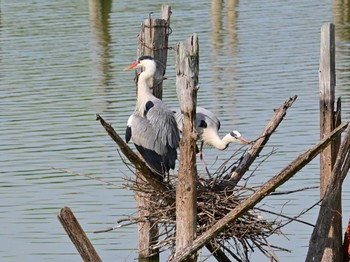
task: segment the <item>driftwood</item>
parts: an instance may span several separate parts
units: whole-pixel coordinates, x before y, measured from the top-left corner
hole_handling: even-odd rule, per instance
[[[238,183],[250,166],[259,155],[260,153],[272,134],[277,128],[285,116],[287,111],[289,107],[291,107],[294,102],[297,98],[297,96],[289,97],[289,100],[285,101],[279,108],[274,110],[275,113],[273,117],[267,125],[259,137],[244,157],[240,164],[232,171],[230,181],[234,187]]]
[[[102,261],[88,238],[69,207],[63,207],[57,216],[67,234],[75,246],[77,250],[82,258],[84,262],[98,262]]]
[[[184,261],[215,237],[226,228],[227,224],[233,221],[246,212],[281,185],[289,179],[313,159],[334,139],[348,126],[348,123],[344,123],[337,128],[328,136],[322,140],[312,148],[307,151],[298,157],[279,173],[264,184],[252,195],[242,202],[234,209],[223,218],[213,225],[203,234],[194,241],[192,245],[176,255],[172,261]]]
[[[350,167],[350,127],[348,127],[346,135],[342,144],[341,145],[334,167],[332,171],[332,175],[324,195],[316,224],[310,240],[308,253],[305,261],[324,261],[325,257],[327,257],[327,261],[340,261],[333,258],[339,258],[339,254],[342,254],[341,246],[336,250],[329,250],[334,240],[329,236],[333,218],[338,215],[337,210],[333,208],[338,206],[337,199],[337,195],[348,172]],[[329,252],[334,255],[330,256]],[[333,253],[337,252],[337,254]]]

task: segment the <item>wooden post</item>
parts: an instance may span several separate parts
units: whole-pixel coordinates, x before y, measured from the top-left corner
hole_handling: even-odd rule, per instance
[[[177,76],[176,81],[177,93],[180,104],[181,110],[184,115],[183,132],[183,136],[180,143],[180,163],[178,177],[178,183],[176,187],[176,254],[191,245],[196,235],[197,207],[197,179],[196,156],[196,140],[197,136],[195,123],[196,111],[196,104],[198,84],[199,58],[198,36],[194,34],[184,43],[177,43],[176,48],[177,55],[176,58],[176,68]],[[196,256],[192,256],[188,261],[196,261]]]
[[[330,23],[322,26],[321,31],[321,38],[320,61],[319,77],[320,99],[320,138],[322,139],[330,133],[334,128],[334,114],[335,92],[335,52],[334,25]],[[332,146],[330,145],[321,153],[320,157],[321,179],[320,193],[322,198],[329,182],[335,157],[332,150]]]
[[[170,25],[171,8],[167,5],[163,5],[161,9],[161,15],[162,19],[151,19],[151,13],[149,19],[146,19],[141,26],[141,30],[138,37],[138,42],[137,57],[145,55],[151,56],[161,64],[156,73],[154,79],[153,93],[157,98],[162,99],[162,94],[163,92],[162,85],[166,69],[168,48],[168,40],[170,32],[171,32]]]
[[[102,261],[88,238],[69,207],[64,207],[57,216],[62,225],[66,232],[78,251],[84,262],[97,262]]]
[[[154,19],[150,18],[145,20],[141,27],[141,30],[138,37],[138,42],[137,57],[148,55],[153,57],[163,65],[158,67],[155,76],[153,90],[153,94],[161,100],[163,91],[162,86],[163,78],[166,68],[167,61],[168,41],[170,21],[171,9],[169,5],[163,5],[161,9],[161,15],[162,19]],[[159,261],[159,250],[153,250],[149,247],[158,240],[158,229],[157,224],[151,221],[147,221],[138,223],[139,241],[139,261]],[[142,192],[135,192],[135,196],[138,206],[139,217],[149,217],[150,215],[149,208],[155,197],[150,194]],[[145,180],[140,172],[137,172],[137,183],[145,183]]]
[[[340,100],[338,103],[337,118],[334,111],[336,78],[335,69],[335,28],[333,23],[323,24],[321,31],[320,65],[319,77],[320,99],[320,138],[322,139],[331,133],[340,122]],[[339,192],[335,196],[337,200],[333,210],[334,214],[333,220],[328,222],[332,223],[328,235],[320,236],[331,240],[329,242],[330,246],[326,248],[323,256],[322,261],[340,261],[341,257],[342,236],[341,203],[341,188],[339,188]],[[340,143],[340,136],[335,140],[320,154],[320,198],[323,199],[331,178],[333,169]]]

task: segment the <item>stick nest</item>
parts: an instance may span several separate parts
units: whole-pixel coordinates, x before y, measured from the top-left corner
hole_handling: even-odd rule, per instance
[[[253,251],[257,248],[268,257],[274,257],[272,248],[286,251],[286,249],[268,244],[267,238],[274,234],[282,234],[281,229],[282,223],[276,220],[269,221],[261,216],[261,212],[257,209],[253,208],[232,223],[228,224],[226,230],[220,233],[215,239],[216,241],[215,246],[228,253],[238,261],[249,261],[249,253]],[[227,170],[224,170],[218,175],[211,176],[207,179],[200,178],[198,182],[197,213],[197,236],[201,235],[233,209],[252,192],[253,188],[241,187],[233,187],[225,177]],[[175,205],[170,206],[161,201],[162,197],[158,195],[146,181],[139,177],[136,181],[128,180],[127,187],[132,189],[142,196],[150,196],[151,204],[146,213],[150,215],[138,217],[131,217],[126,220],[130,223],[151,222],[159,231],[159,238],[151,247],[154,252],[169,250],[175,251],[175,226],[176,220]],[[169,190],[167,193],[175,199],[175,187],[177,180],[176,176],[166,178],[164,182]],[[142,205],[138,207],[142,210]]]

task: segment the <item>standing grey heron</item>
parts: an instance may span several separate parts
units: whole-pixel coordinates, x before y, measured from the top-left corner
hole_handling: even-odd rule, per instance
[[[177,150],[180,138],[179,132],[173,111],[168,108],[165,103],[153,95],[151,89],[153,85],[154,77],[156,70],[156,62],[151,56],[142,56],[134,63],[123,70],[128,70],[141,67],[144,71],[139,75],[136,107],[134,113],[129,117],[125,136],[126,142],[132,141],[150,168],[154,170],[157,174],[163,175],[171,169],[175,169],[175,164],[177,157]]]
[[[240,132],[235,130],[231,132],[226,135],[221,139],[218,134],[220,127],[220,122],[218,118],[210,111],[202,107],[197,106],[196,109],[196,130],[198,135],[198,139],[201,143],[199,151],[199,156],[206,170],[208,171],[207,167],[204,161],[202,151],[204,143],[205,144],[212,146],[220,150],[225,150],[231,142],[241,142],[247,144],[250,142],[242,136]],[[180,133],[182,133],[183,127],[183,115],[180,110],[172,112],[175,112],[175,116],[178,126]]]

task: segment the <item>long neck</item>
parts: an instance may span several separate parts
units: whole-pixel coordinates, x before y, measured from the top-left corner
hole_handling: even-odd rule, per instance
[[[220,150],[223,150],[227,148],[230,142],[231,143],[232,141],[232,136],[229,134],[228,134],[222,139],[220,139],[220,138],[216,132],[207,132],[205,135],[204,133],[202,139],[209,145],[213,146]]]
[[[153,84],[153,76],[152,72],[144,71],[139,76],[138,82],[137,99],[137,105],[136,107],[139,114],[143,116],[145,107],[145,105],[148,101],[154,97],[152,93],[151,88]]]

